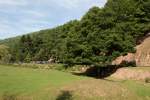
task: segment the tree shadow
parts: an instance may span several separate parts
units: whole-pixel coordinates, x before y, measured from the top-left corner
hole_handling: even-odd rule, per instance
[[[110,76],[117,71],[117,69],[121,68],[122,67],[114,66],[106,66],[104,67],[92,67],[88,68],[85,72],[79,73],[75,73],[73,72],[72,74],[80,76],[87,76],[91,77],[104,79],[105,78]]]
[[[62,91],[60,95],[57,95],[59,96],[55,99],[58,100],[73,100],[72,95],[70,91]]]

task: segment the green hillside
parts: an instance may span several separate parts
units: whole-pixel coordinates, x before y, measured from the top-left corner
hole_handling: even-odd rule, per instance
[[[10,47],[10,52],[12,56],[11,62],[19,62],[42,61],[46,61],[51,58],[58,62],[69,64],[77,64],[94,65],[98,66],[109,65],[117,56],[124,55],[129,52],[135,52],[134,48],[139,39],[146,35],[150,30],[150,0],[109,0],[103,8],[95,7],[91,8],[80,20],[74,20],[69,22],[65,24],[52,29],[42,30],[33,34],[23,35],[25,36],[5,40],[0,42],[7,45]]]

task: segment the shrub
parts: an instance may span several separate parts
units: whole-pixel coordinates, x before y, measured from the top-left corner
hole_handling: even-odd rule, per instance
[[[136,61],[130,61],[132,62],[124,61],[119,65],[119,66],[123,67],[121,66],[126,67],[136,67]]]

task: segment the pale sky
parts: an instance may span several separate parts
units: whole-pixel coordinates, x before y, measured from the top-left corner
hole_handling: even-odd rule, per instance
[[[57,26],[74,19],[80,19],[88,10],[90,8],[93,6],[96,6],[103,7],[107,0],[0,0],[0,39],[2,39],[16,36],[31,32],[38,31],[44,29],[51,28]]]

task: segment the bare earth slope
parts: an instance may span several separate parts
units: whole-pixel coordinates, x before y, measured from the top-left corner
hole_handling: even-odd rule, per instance
[[[146,38],[141,44],[136,47],[137,50],[135,54],[131,53],[129,53],[125,56],[121,56],[117,58],[117,59],[112,62],[113,65],[119,65],[124,61],[129,62],[136,61],[136,65],[141,67],[142,65],[142,67],[145,66],[149,66],[150,68],[150,36]]]
[[[137,65],[140,66],[150,66],[150,37],[149,37],[145,39],[144,42],[136,47],[137,49],[137,51],[135,55]]]
[[[118,79],[129,80],[127,79],[136,80],[140,80],[144,81],[148,78],[150,78],[150,68],[148,67],[136,67],[132,68],[121,68],[119,69],[113,74],[111,76],[116,78]]]

